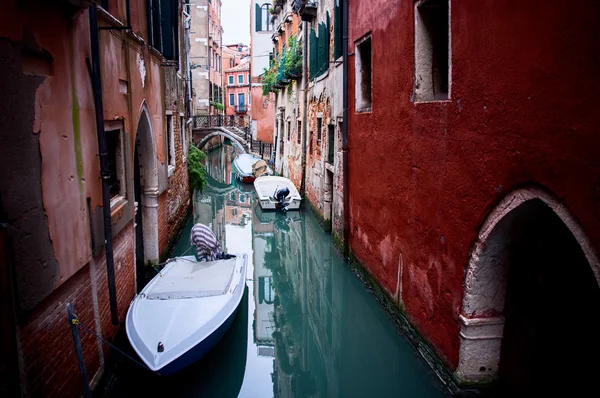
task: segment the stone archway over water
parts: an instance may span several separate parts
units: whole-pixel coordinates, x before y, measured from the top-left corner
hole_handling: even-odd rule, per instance
[[[158,203],[159,189],[158,166],[155,137],[148,107],[145,101],[141,107],[136,129],[134,167],[134,186],[136,206],[136,275],[139,280],[144,264],[157,262],[159,258],[158,235]],[[138,280],[138,289],[142,286]]]
[[[471,383],[499,380],[500,387],[505,394],[524,393],[538,393],[546,386],[551,392],[559,389],[584,388],[585,380],[593,382],[600,366],[595,364],[600,356],[600,329],[596,317],[600,309],[600,264],[590,242],[574,217],[556,197],[539,188],[519,189],[508,195],[490,214],[481,230],[476,244],[472,251],[464,282],[464,297],[460,320],[461,324],[459,362],[456,374],[461,381]]]

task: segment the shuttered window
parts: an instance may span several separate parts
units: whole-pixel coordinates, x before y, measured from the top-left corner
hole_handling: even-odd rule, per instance
[[[262,16],[261,7],[259,4],[255,4],[255,31],[258,32],[262,31]]]
[[[337,0],[334,9],[334,59],[336,60],[342,56],[343,51],[342,24],[343,26],[342,0]]]
[[[148,25],[150,44],[156,49],[163,54],[164,57],[169,60],[179,60],[178,31],[178,4],[177,0],[148,0]]]
[[[310,68],[310,76],[311,80],[324,74],[329,69],[330,45],[330,18],[329,13],[326,13],[326,22],[321,22],[318,26],[318,37],[314,29],[311,30],[310,43],[309,42],[310,50],[310,58],[309,62]]]

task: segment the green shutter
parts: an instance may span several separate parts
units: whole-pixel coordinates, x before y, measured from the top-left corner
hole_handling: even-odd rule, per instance
[[[324,70],[328,70],[329,68],[329,62],[331,54],[330,44],[331,32],[330,14],[327,11],[326,16],[326,33],[325,50],[324,55],[325,53],[324,64]]]
[[[337,61],[337,59],[342,56],[342,18],[341,7],[338,1],[334,8],[334,57]]]
[[[262,16],[261,7],[258,5],[260,4],[255,4],[255,26],[256,32],[260,32],[262,28]]]
[[[312,81],[316,77],[317,67],[318,42],[316,34],[315,29],[311,29],[309,47],[310,45],[310,57],[309,61],[310,71],[310,77]]]
[[[320,23],[319,26],[318,41],[319,45],[318,49],[317,70],[317,76],[319,76],[325,72],[326,68],[325,64],[326,64],[327,55],[326,52],[328,47],[327,36],[327,28],[325,23]]]

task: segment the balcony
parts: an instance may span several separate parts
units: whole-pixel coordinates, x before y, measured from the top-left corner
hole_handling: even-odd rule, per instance
[[[245,104],[241,104],[243,105],[236,105],[235,108],[235,112],[239,114],[245,114],[247,112],[247,108]]]
[[[317,14],[317,2],[310,0],[294,0],[293,10],[297,11],[303,21],[311,22],[315,18]]]

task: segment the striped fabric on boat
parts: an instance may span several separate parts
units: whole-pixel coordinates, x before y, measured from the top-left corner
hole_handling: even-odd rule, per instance
[[[202,224],[199,223],[194,225],[191,231],[190,240],[191,244],[195,246],[197,251],[197,258],[200,260],[213,261],[218,259],[222,253],[221,252],[221,248],[217,238],[210,228]]]

